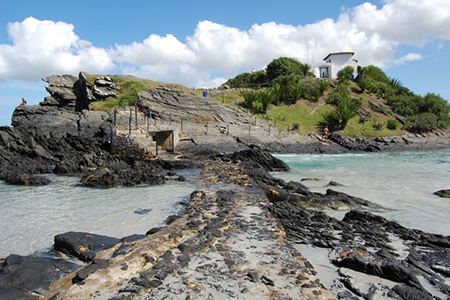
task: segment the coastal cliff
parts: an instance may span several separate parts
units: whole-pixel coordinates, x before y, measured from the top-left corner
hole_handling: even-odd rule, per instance
[[[272,177],[269,172],[287,170],[287,166],[267,153],[344,153],[354,151],[408,150],[447,147],[450,143],[446,133],[379,138],[349,138],[334,132],[327,141],[314,135],[304,136],[278,130],[265,121],[220,104],[213,99],[198,96],[178,86],[156,83],[138,95],[133,106],[109,113],[93,110],[94,103],[118,96],[121,86],[109,76],[92,76],[83,72],[77,77],[68,75],[45,77],[50,95],[39,106],[19,106],[13,114],[12,127],[0,127],[0,179],[13,184],[48,184],[39,174],[79,175],[84,186],[106,188],[120,185],[163,184],[166,178],[160,171],[187,168],[202,168],[202,176],[197,189],[185,204],[185,211],[182,215],[169,218],[164,227],[149,229],[146,235],[111,241],[110,247],[99,247],[82,240],[76,247],[81,254],[89,252],[89,258],[78,257],[86,263],[81,267],[68,264],[55,265],[38,257],[39,265],[30,257],[10,256],[0,261],[0,295],[5,299],[34,299],[40,296],[45,299],[164,299],[168,298],[213,299],[230,298],[255,299],[370,299],[382,297],[394,299],[421,299],[444,298],[450,296],[450,288],[447,282],[450,275],[450,238],[405,228],[398,224],[361,210],[374,204],[330,189],[324,194],[314,193],[299,182],[286,182]],[[160,125],[167,121],[181,129],[176,150],[154,158],[130,136],[119,136],[116,124],[131,122],[133,117]],[[325,289],[307,257],[303,256],[297,245],[313,245],[327,251],[327,260],[339,270],[332,286]],[[338,206],[352,210],[340,221],[324,214],[320,209]],[[42,281],[24,285],[24,278],[43,277]],[[55,240],[55,249],[73,255],[78,252],[63,249]],[[365,281],[357,273],[376,277]]]

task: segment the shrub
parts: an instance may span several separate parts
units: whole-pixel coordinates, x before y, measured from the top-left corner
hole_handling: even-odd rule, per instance
[[[387,124],[387,128],[390,130],[396,130],[398,126],[398,122],[395,120],[388,120]]]
[[[386,124],[386,122],[383,122],[376,119],[372,120],[370,120],[370,123],[372,127],[376,130],[381,131]]]
[[[420,113],[420,114],[409,116],[406,120],[405,126],[408,131],[415,133],[422,133],[432,131],[436,129],[438,125],[438,120],[437,116],[432,113]]]
[[[337,75],[339,82],[348,81],[352,80],[354,69],[354,67],[352,66],[347,66],[345,67],[339,71],[338,71]]]
[[[335,131],[339,129],[340,120],[338,116],[335,112],[336,111],[333,111],[329,112],[322,114],[322,120],[319,124],[319,128],[321,129],[325,127],[327,125],[330,131]]]
[[[319,83],[319,88],[321,92],[321,94],[322,94],[329,89],[330,86],[327,80],[320,80]]]
[[[403,116],[410,116],[419,113],[419,108],[420,96],[397,95],[387,99],[387,104],[388,104],[393,108],[394,112],[395,112]]]
[[[424,113],[428,112],[434,114],[437,118],[437,122],[438,122],[437,126],[445,128],[450,125],[450,117],[449,115],[450,111],[450,107],[449,103],[440,96],[433,93],[429,93],[422,98],[421,97],[418,105],[419,107],[419,112]]]
[[[322,85],[321,80],[314,80],[306,83],[302,83],[303,93],[304,98],[310,101],[311,102],[317,102],[324,92]]]
[[[363,78],[365,79],[369,79],[375,82],[381,82],[388,83],[389,81],[389,77],[378,67],[371,65],[364,67],[358,67],[358,80]]]
[[[326,103],[329,104],[337,105],[343,100],[349,97],[349,92],[348,87],[349,86],[344,83],[340,83],[333,92],[326,100]]]

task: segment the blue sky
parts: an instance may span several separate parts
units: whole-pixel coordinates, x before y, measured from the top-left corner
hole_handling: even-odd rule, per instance
[[[320,62],[329,52],[354,51],[360,65],[375,65],[380,67],[391,77],[401,80],[404,85],[419,94],[433,92],[450,100],[450,87],[448,78],[450,46],[450,0],[389,0],[367,1],[349,0],[297,1],[235,0],[223,1],[122,1],[112,0],[108,2],[79,0],[75,2],[42,0],[0,0],[0,125],[10,125],[11,114],[24,96],[30,104],[37,104],[48,95],[41,77],[54,74],[78,74],[81,70],[94,74],[130,74],[145,78],[199,87],[216,87],[229,78],[254,68],[262,69],[272,60],[282,56],[295,57],[311,64]]]

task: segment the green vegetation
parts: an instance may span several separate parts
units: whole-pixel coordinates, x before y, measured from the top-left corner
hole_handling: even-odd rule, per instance
[[[113,81],[118,84],[120,87],[117,98],[109,97],[101,101],[97,101],[90,104],[90,109],[104,111],[108,113],[115,107],[124,107],[130,105],[134,105],[135,101],[137,101],[139,92],[147,90],[148,88],[152,86],[154,82],[145,80],[127,80],[121,79],[115,76],[112,76]],[[95,80],[99,76],[89,75],[88,82],[94,85]]]
[[[343,70],[338,71],[337,75],[339,82],[347,82],[353,79],[352,76],[353,78],[354,67],[350,66],[347,66],[342,69]]]
[[[353,78],[354,68],[350,66],[346,67],[338,72],[338,80],[321,80],[313,78],[308,64],[304,64],[293,58],[281,57],[269,63],[265,70],[241,74],[229,80],[225,84],[232,88],[239,89],[234,96],[244,100],[239,105],[255,114],[270,120],[281,129],[288,128],[289,124],[300,123],[301,133],[319,132],[326,125],[332,130],[338,130],[347,135],[377,136],[401,134],[403,130],[419,133],[427,132],[440,128],[444,129],[450,127],[450,105],[438,95],[428,94],[424,96],[416,95],[403,85],[401,81],[395,78],[390,78],[379,68],[375,66],[358,67],[357,78]]]
[[[291,75],[298,75],[304,77],[310,76],[310,71],[311,67],[310,65],[301,63],[301,62],[294,58],[282,57],[274,60],[268,64],[266,68],[267,80],[272,81],[280,76]]]
[[[351,78],[355,68],[347,67],[338,72],[338,80],[328,80],[312,78],[309,65],[292,58],[281,57],[270,62],[266,69],[238,75],[234,78],[230,79],[219,89],[209,90],[208,95],[218,102],[237,109],[241,108],[259,117],[267,120],[281,130],[292,128],[294,123],[300,125],[300,134],[320,133],[325,125],[332,131],[339,131],[348,136],[382,136],[403,134],[405,130],[416,133],[423,133],[450,126],[450,104],[439,95],[430,93],[424,96],[417,95],[404,86],[400,80],[388,77],[380,68],[374,66],[358,67],[358,75],[356,79]],[[139,92],[163,83],[151,81],[126,78],[125,76],[110,76],[120,87],[118,98],[110,97],[102,101],[91,103],[91,109],[109,112],[112,108],[131,105],[137,100]],[[175,86],[186,93],[202,96],[204,90]],[[98,76],[90,75],[87,80],[92,84]],[[232,89],[227,89],[226,85]]]

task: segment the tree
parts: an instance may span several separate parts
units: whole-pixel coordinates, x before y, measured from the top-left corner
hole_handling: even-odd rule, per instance
[[[273,60],[267,65],[266,69],[267,79],[271,81],[280,76],[285,75],[290,75],[295,74],[304,76],[304,66],[301,62],[294,58],[282,57]]]
[[[358,111],[361,106],[362,102],[360,99],[357,99],[348,97],[344,99],[337,105],[337,106],[334,112],[339,120],[340,122],[340,129],[344,129],[346,126],[349,120],[358,115],[357,111]]]
[[[259,91],[258,96],[258,98],[262,106],[262,111],[265,115],[266,114],[269,107],[275,100],[276,98],[276,96],[273,90],[274,89],[269,88],[268,89],[264,89]]]
[[[241,102],[240,105],[245,108],[253,110],[255,108],[255,104],[258,99],[258,95],[256,91],[254,90],[247,90],[245,91],[244,91],[242,95],[243,95],[244,101]]]
[[[429,93],[420,99],[419,104],[419,113],[432,113],[437,117],[437,121],[438,127],[447,128],[450,124],[450,115],[449,117],[450,110],[450,106],[447,101],[443,99],[440,95],[437,95],[433,93]]]
[[[380,68],[372,65],[368,65],[370,66],[362,67],[358,67],[358,76],[357,78],[358,80],[363,78],[372,80],[376,82],[383,82],[389,84],[390,79],[389,78]]]
[[[282,99],[284,97],[287,91],[286,85],[282,85],[282,84],[275,83],[272,87],[272,91],[274,94],[274,98],[275,96],[274,103],[276,100],[277,104],[279,104],[281,98]]]
[[[267,82],[267,75],[265,71],[263,70],[259,70],[251,73],[250,81],[252,85],[257,86],[261,86]]]

